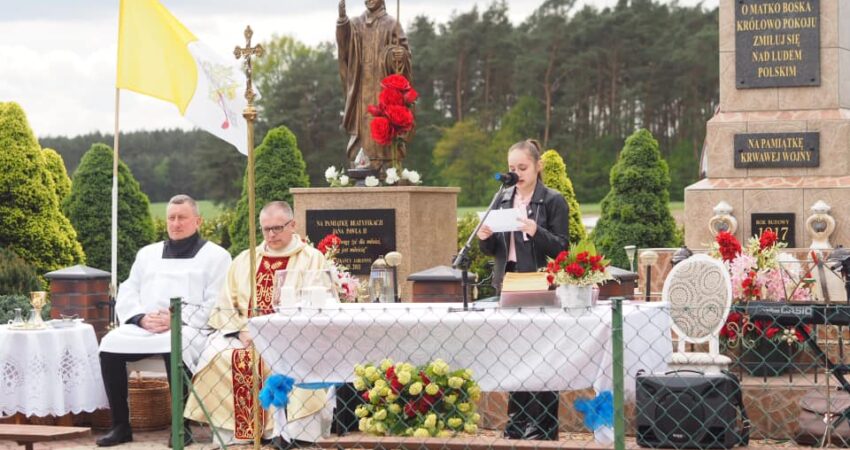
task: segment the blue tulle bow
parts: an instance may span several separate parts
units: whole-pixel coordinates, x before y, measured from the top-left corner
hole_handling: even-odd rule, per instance
[[[264,409],[268,409],[272,405],[278,408],[284,408],[288,403],[289,394],[293,388],[295,379],[284,375],[276,374],[268,377],[262,389],[259,394],[259,399],[261,404]]]
[[[611,391],[603,391],[592,399],[576,399],[573,407],[584,415],[584,423],[587,428],[593,430],[603,426],[613,426],[613,396]]]

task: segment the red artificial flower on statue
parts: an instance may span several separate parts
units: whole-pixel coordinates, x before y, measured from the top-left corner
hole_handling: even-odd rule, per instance
[[[407,78],[400,74],[393,74],[386,77],[382,80],[381,84],[383,88],[389,88],[404,91],[411,89],[411,85]]]
[[[413,115],[407,107],[398,105],[386,105],[385,110],[386,116],[393,127],[398,129],[398,131],[405,132],[410,130],[413,125]]]
[[[388,145],[392,142],[393,136],[393,131],[389,120],[385,117],[374,117],[370,125],[372,138],[378,144],[383,146]]]
[[[403,106],[405,103],[405,97],[400,91],[393,89],[383,89],[379,95],[379,105],[386,106],[394,105],[399,106]]]
[[[760,236],[759,241],[760,249],[764,250],[771,247],[777,243],[778,239],[778,235],[773,231],[769,229],[765,229]]]
[[[418,92],[412,88],[411,88],[403,95],[404,99],[404,103],[411,104],[415,103],[418,98]]]

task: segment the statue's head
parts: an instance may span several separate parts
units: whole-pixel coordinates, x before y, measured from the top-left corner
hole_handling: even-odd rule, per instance
[[[380,10],[380,9],[384,8],[385,4],[384,0],[365,0],[365,5],[367,9],[371,12],[375,12]]]

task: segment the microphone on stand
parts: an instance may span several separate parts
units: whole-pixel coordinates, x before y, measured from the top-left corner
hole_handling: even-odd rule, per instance
[[[514,172],[508,172],[506,173],[496,173],[494,176],[495,179],[501,183],[506,187],[510,187],[515,185],[519,180],[518,175]]]

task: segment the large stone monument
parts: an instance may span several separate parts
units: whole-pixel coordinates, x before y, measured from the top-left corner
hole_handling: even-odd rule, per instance
[[[833,245],[850,243],[850,82],[850,2],[842,0],[721,0],[720,5],[720,110],[707,124],[705,167],[707,177],[685,189],[685,214],[686,246],[701,248],[712,242],[718,227],[728,227],[731,221],[717,220],[715,206],[721,205],[724,213],[733,216],[737,223],[736,236],[742,241],[768,227],[775,229],[781,239],[793,247],[810,247],[813,238],[806,225],[813,205],[824,202],[831,207],[830,213],[837,226],[830,240]]]

